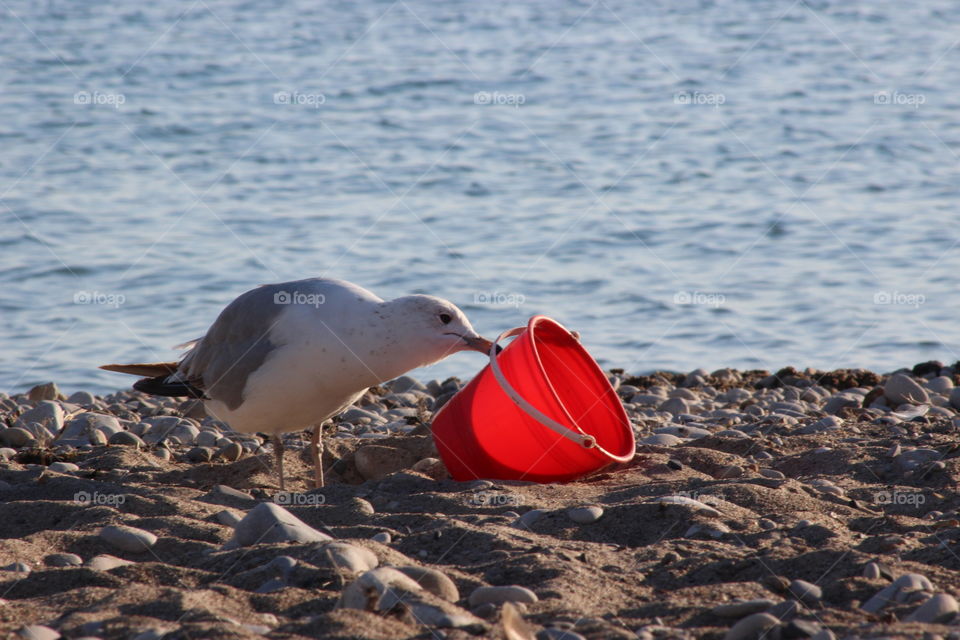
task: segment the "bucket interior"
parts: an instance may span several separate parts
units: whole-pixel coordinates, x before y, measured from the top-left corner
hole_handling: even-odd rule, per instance
[[[593,360],[562,326],[550,321],[540,321],[533,329],[536,349],[544,375],[570,419],[564,422],[571,426],[576,424],[586,433],[596,438],[598,445],[615,456],[628,456],[632,454],[635,446],[629,421],[619,399],[606,377]]]

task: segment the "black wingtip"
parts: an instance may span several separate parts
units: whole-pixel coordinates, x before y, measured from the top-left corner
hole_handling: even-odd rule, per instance
[[[201,399],[205,399],[205,395],[203,391],[186,382],[180,381],[169,381],[170,376],[160,376],[151,378],[144,378],[139,380],[132,385],[134,389],[151,395],[173,397],[189,397]]]

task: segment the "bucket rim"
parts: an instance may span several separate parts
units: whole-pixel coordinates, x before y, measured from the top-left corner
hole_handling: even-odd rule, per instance
[[[547,323],[553,325],[570,335],[580,353],[599,376],[605,386],[605,392],[613,393],[617,397],[616,410],[623,426],[625,424],[629,437],[629,441],[626,453],[620,454],[609,451],[598,443],[592,448],[596,449],[614,462],[621,463],[629,462],[635,457],[636,449],[636,443],[630,420],[614,389],[595,360],[564,325],[550,317],[543,315],[535,315],[528,320],[527,329],[530,335],[530,342],[534,357],[542,377],[553,397],[573,426],[580,432],[595,438],[592,434],[586,434],[569,412],[566,405],[558,394],[550,376],[548,375],[537,346],[536,337],[536,329],[538,324]]]

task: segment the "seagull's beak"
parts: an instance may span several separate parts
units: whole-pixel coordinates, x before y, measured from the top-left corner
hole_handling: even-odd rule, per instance
[[[474,350],[488,355],[494,343],[478,335],[473,336],[461,336],[462,340],[467,346],[469,350]],[[502,348],[498,344],[497,349],[497,353],[501,352]]]

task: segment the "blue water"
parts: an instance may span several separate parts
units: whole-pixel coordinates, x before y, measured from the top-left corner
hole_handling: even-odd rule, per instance
[[[15,392],[51,378],[67,389],[114,390],[128,380],[96,369],[98,363],[173,358],[172,345],[200,335],[230,299],[256,284],[319,275],[347,278],[388,297],[425,291],[462,305],[478,329],[491,336],[542,312],[582,332],[584,342],[601,363],[635,372],[701,367],[862,366],[884,371],[932,358],[953,362],[960,346],[956,301],[960,140],[960,4],[945,2],[600,2],[212,2],[129,3],[4,0],[0,12],[0,306],[3,320],[1,390]],[[482,364],[482,356],[462,353],[417,375],[470,377]]]

